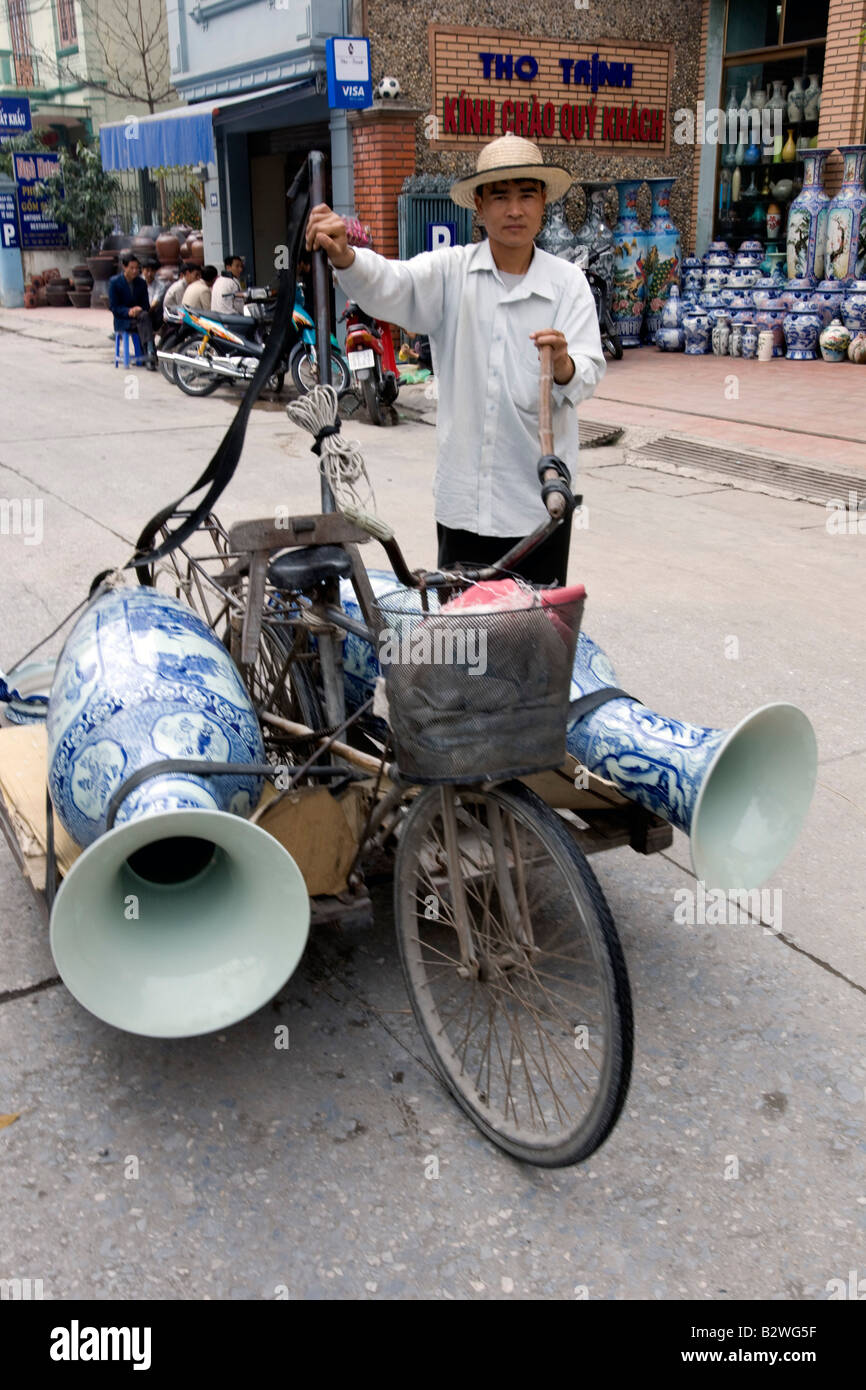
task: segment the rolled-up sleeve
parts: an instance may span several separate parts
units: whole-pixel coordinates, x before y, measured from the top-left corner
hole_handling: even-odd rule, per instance
[[[387,322],[426,334],[435,333],[441,324],[444,314],[449,251],[424,252],[407,261],[389,260],[366,248],[357,248],[353,263],[347,268],[334,271],[340,286],[362,310]]]
[[[576,368],[569,382],[562,384],[554,382],[552,395],[556,404],[570,403],[574,407],[591,395],[606,370],[594,298],[583,274],[575,268],[575,293],[562,301],[554,326],[566,336],[569,354]]]

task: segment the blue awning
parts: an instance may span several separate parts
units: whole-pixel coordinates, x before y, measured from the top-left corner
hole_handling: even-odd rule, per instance
[[[300,95],[314,88],[314,83],[306,80],[297,83],[290,83],[239,96],[225,97],[163,111],[139,118],[128,117],[122,122],[106,124],[100,128],[100,145],[103,168],[112,171],[214,163],[216,158],[213,128],[214,117],[228,108],[247,106],[252,110],[261,103],[276,104],[288,91]]]

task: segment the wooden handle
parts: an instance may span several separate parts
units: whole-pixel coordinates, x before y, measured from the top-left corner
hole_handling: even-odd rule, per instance
[[[540,348],[541,367],[539,409],[539,436],[541,455],[548,455],[554,453],[554,445],[552,419],[553,355],[553,345],[547,344]]]

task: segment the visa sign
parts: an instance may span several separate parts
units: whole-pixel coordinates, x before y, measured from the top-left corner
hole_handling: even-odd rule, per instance
[[[326,58],[329,107],[340,109],[362,109],[372,105],[372,89],[369,40],[358,36],[347,36],[326,39]]]

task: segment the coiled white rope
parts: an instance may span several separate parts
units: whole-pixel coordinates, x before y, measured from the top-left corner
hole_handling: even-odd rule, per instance
[[[320,468],[333,493],[338,509],[342,511],[348,505],[368,514],[376,515],[375,495],[366,468],[359,441],[346,439],[338,432],[323,435],[320,440]],[[338,415],[338,394],[333,386],[315,385],[309,393],[286,406],[287,416],[318,439],[322,431],[337,424]]]

